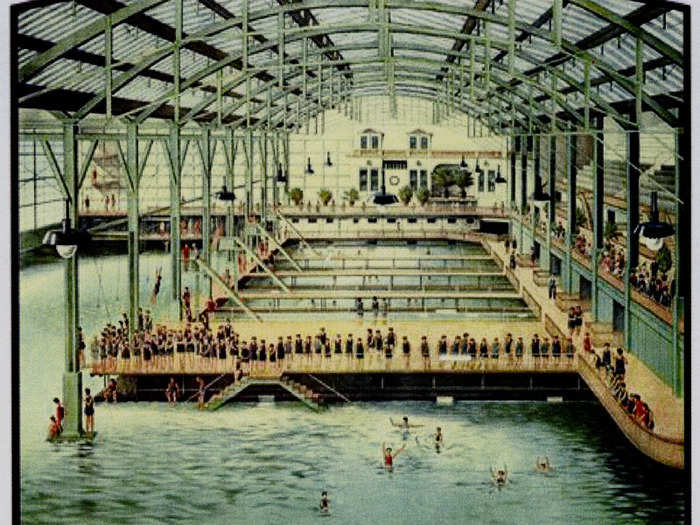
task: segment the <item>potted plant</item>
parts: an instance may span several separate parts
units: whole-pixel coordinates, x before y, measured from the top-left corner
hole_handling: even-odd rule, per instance
[[[430,197],[430,193],[428,189],[426,187],[422,187],[417,191],[416,196],[417,199],[419,203],[423,206],[427,203]]]
[[[319,199],[324,206],[327,206],[330,201],[331,201],[332,197],[332,193],[327,189],[324,188],[319,191]]]
[[[398,194],[399,198],[404,205],[408,205],[413,195],[413,191],[411,187],[407,185],[406,185],[399,190]]]
[[[296,187],[290,190],[290,197],[296,206],[300,206],[302,204],[303,200],[303,192],[300,188]]]
[[[656,263],[658,264],[658,271],[662,274],[666,274],[671,269],[672,263],[672,258],[671,253],[665,243],[664,243],[655,256]]]
[[[437,165],[431,175],[432,186],[434,191],[439,195],[441,193],[444,198],[449,198],[449,187],[454,183],[455,175],[454,177],[455,166],[449,165]]]
[[[471,172],[461,169],[457,171],[454,177],[454,183],[460,188],[461,192],[461,198],[466,199],[467,188],[471,187],[474,183],[474,178]]]
[[[609,249],[612,243],[619,238],[621,234],[618,229],[617,223],[609,221],[608,220],[605,224],[603,235],[606,243],[606,248]]]
[[[350,207],[354,206],[354,203],[359,200],[359,193],[357,189],[353,188],[350,189],[345,191],[344,195],[344,199],[348,202]]]

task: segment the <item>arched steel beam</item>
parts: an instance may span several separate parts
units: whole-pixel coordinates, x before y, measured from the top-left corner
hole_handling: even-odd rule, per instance
[[[434,3],[399,0],[393,0],[389,8],[407,8],[457,14],[469,14],[493,23],[504,25],[507,19],[486,13]],[[323,27],[317,26],[285,31],[286,36],[291,36],[289,42],[300,35],[310,37],[323,34],[327,35],[336,32],[363,32],[376,30],[377,24],[362,23]],[[441,29],[420,27],[397,24],[388,24],[390,31],[460,39],[478,42],[473,36],[446,31]],[[327,6],[315,1],[306,1],[277,8],[265,9],[250,13],[249,20],[261,19],[274,15],[281,11],[288,12],[304,9],[321,9]],[[597,58],[592,64],[630,93],[636,94],[634,82],[622,77],[611,67]],[[185,39],[183,45],[218,33],[235,22],[229,20],[224,23],[217,23]],[[648,94],[643,94],[643,102],[665,120],[673,125],[675,117],[657,104]],[[528,31],[535,36],[546,41],[552,38],[548,32],[516,22],[518,29]],[[591,59],[590,55],[578,49],[575,45],[565,41],[561,43],[569,53]],[[368,6],[368,1],[340,0],[331,7],[352,6]],[[498,47],[500,42],[496,39],[490,40],[492,47]]]

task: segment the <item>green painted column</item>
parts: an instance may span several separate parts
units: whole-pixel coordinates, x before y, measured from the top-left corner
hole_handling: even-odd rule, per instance
[[[595,163],[593,181],[593,226],[592,281],[592,310],[594,321],[598,322],[599,316],[599,297],[598,290],[599,272],[598,263],[603,247],[603,226],[604,217],[603,213],[604,203],[604,173],[605,169],[604,162],[604,116],[599,114],[595,120],[595,127],[597,131],[593,133],[593,157]]]
[[[201,159],[203,167],[201,180],[202,202],[202,258],[207,265],[211,267],[211,184],[212,154],[211,131],[207,126],[202,129],[201,142]],[[211,279],[207,275],[204,290],[208,297],[211,297],[212,291],[212,284]]]
[[[681,259],[681,246],[682,240],[680,234],[680,227],[681,205],[680,201],[681,189],[681,173],[679,156],[683,156],[688,154],[688,152],[680,153],[680,144],[678,132],[674,132],[675,146],[675,185],[674,190],[676,198],[674,209],[674,214],[676,218],[676,225],[674,236],[674,255],[673,278],[676,284],[676,291],[675,295],[672,299],[672,335],[673,345],[671,358],[672,360],[672,372],[674,393],[678,396],[683,395],[683,361],[681,358],[682,349],[680,345],[679,321],[683,315],[682,308],[683,300],[678,286],[679,280],[679,262]]]
[[[628,350],[632,347],[632,336],[630,324],[631,287],[629,279],[632,270],[637,267],[639,255],[639,242],[635,230],[639,222],[639,194],[640,162],[640,134],[638,130],[631,130],[626,134],[627,142],[627,163],[626,168],[627,190],[627,221],[626,230],[627,254],[625,262],[624,283],[624,323],[625,345]]]
[[[268,139],[268,133],[264,131],[261,134],[259,141],[259,147],[261,167],[261,176],[262,182],[260,190],[260,214],[262,225],[266,224],[268,208]]]
[[[178,301],[181,295],[181,259],[180,254],[181,250],[180,233],[181,211],[181,175],[182,171],[180,126],[174,124],[170,124],[169,150],[171,171],[170,184],[171,228],[171,242],[170,246],[171,256],[172,299]]]
[[[548,143],[548,158],[549,184],[548,190],[549,198],[547,214],[545,218],[546,222],[546,235],[547,257],[545,269],[549,272],[552,272],[551,257],[551,252],[552,224],[555,223],[556,201],[555,193],[556,191],[556,135],[552,134],[549,138]]]
[[[245,153],[246,166],[245,175],[246,211],[246,216],[244,219],[244,241],[247,246],[251,246],[247,225],[248,218],[253,214],[254,210],[253,201],[254,199],[253,188],[254,139],[252,129],[248,128],[245,131],[244,147]]]
[[[65,260],[64,267],[65,319],[65,340],[64,344],[65,356],[65,366],[62,380],[63,394],[63,401],[65,408],[65,418],[63,422],[64,431],[63,436],[68,438],[78,436],[83,433],[82,420],[82,380],[78,352],[79,303],[78,266],[79,253],[77,250],[73,256]],[[64,122],[63,127],[63,174],[69,196],[68,212],[72,227],[77,229],[79,216],[79,186],[77,126],[72,122]]]
[[[523,219],[526,214],[527,196],[527,140],[522,140],[520,145],[521,161],[521,169],[520,186],[521,192],[520,211],[521,217],[520,226],[519,253],[525,253],[524,240],[524,224]]]
[[[127,153],[126,158],[127,164],[126,168],[128,180],[128,248],[129,312],[129,340],[131,345],[134,333],[138,326],[139,290],[139,191],[140,182],[138,140],[138,126],[134,123],[128,123],[127,128]]]
[[[540,140],[540,135],[533,135],[533,177],[535,184],[535,191],[541,187],[541,175],[540,168],[541,170],[540,147],[541,147]],[[534,218],[537,212],[537,217],[541,220],[542,218],[535,207],[535,203],[533,198],[533,219],[530,225],[533,248],[536,241],[536,233],[537,229]],[[540,246],[540,250],[539,265],[541,269],[543,265],[542,260],[545,258],[543,252],[544,251],[542,246]]]
[[[566,276],[564,288],[567,293],[571,293],[574,288],[573,277],[571,252],[573,248],[572,238],[576,228],[576,177],[577,173],[576,164],[576,135],[570,134],[566,136],[566,158],[567,180],[567,191],[568,195],[567,210],[566,252],[565,256],[566,272]]]

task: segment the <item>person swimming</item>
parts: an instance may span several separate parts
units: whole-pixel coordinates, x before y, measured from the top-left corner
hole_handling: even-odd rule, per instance
[[[491,472],[492,480],[496,486],[500,488],[504,486],[508,483],[508,473],[507,466],[503,466],[505,467],[501,469],[495,470],[491,466]]]
[[[322,491],[321,496],[320,505],[320,509],[321,513],[328,514],[330,513],[330,501],[327,494],[327,491]]]
[[[436,434],[434,434],[434,443],[437,451],[439,452],[439,451],[441,447],[444,443],[444,435],[442,434],[441,427],[437,427],[436,430]]]
[[[540,472],[548,472],[551,470],[551,466],[549,460],[547,456],[538,457],[536,459],[536,469]]]
[[[384,441],[382,444],[383,466],[388,469],[393,469],[394,460],[399,454],[405,450],[406,446],[405,444],[398,450],[394,454],[391,447],[386,447]]]
[[[415,424],[409,424],[407,416],[404,416],[401,423],[395,423],[392,418],[390,418],[390,422],[393,426],[401,428],[405,430],[407,430],[411,428],[419,428],[424,426],[425,425]]]

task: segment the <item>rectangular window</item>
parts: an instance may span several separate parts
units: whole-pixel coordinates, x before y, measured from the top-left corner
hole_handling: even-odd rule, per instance
[[[496,186],[496,181],[495,183],[496,175],[496,174],[494,170],[489,170],[488,175],[488,192],[495,192]]]
[[[315,224],[317,221],[317,219],[315,218],[308,218],[307,222],[310,224]]]
[[[420,187],[423,188],[427,188],[428,186],[428,177],[427,170],[420,170]]]
[[[367,149],[368,142],[366,134],[361,136],[360,144],[360,148],[363,149]]]
[[[379,187],[379,181],[378,183],[379,178],[378,169],[373,169],[371,170],[370,181],[370,190],[373,191],[378,191]]]
[[[358,224],[359,222],[359,218],[353,218],[353,224]]]
[[[423,150],[427,150],[428,148],[428,137],[426,136],[422,136],[421,139],[421,149]]]
[[[429,218],[427,219],[427,223],[432,224],[436,223],[436,218],[432,217],[434,218]]]
[[[448,219],[448,223],[451,224],[455,224],[456,222],[456,218],[452,217],[449,217]]]
[[[299,223],[299,219],[297,218],[292,218],[292,223]]]
[[[367,191],[367,169],[360,169],[359,174],[359,191]]]
[[[409,141],[409,147],[412,151],[413,150],[417,149],[417,137],[415,136],[410,136]]]
[[[480,192],[484,192],[484,173],[482,170],[478,175],[478,191]]]
[[[379,137],[377,136],[372,136],[371,139],[371,145],[372,149],[379,149]]]
[[[417,223],[417,219],[415,218],[408,218],[408,222],[409,224],[413,224]]]
[[[373,224],[377,223],[377,218],[369,218],[367,219],[368,223],[372,223]]]
[[[418,174],[417,170],[410,170],[409,175],[409,179],[410,187],[415,191],[418,187]]]
[[[333,222],[333,218],[326,218],[326,223],[328,223],[332,224]]]
[[[396,223],[396,218],[387,218],[387,222],[388,224],[392,224]]]

